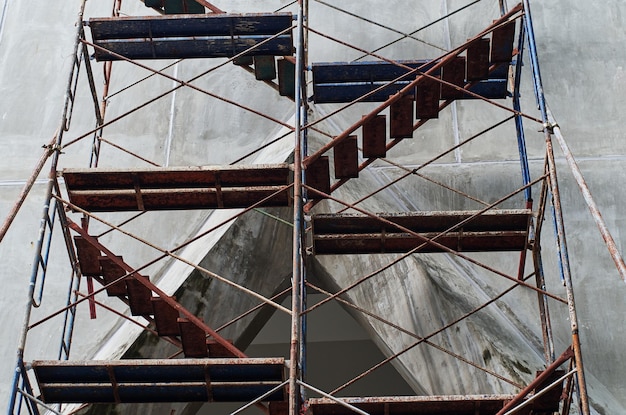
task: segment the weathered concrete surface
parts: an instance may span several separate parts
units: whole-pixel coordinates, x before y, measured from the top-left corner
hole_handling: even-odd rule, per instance
[[[511,286],[509,281],[462,260],[442,254],[422,254],[412,256],[373,278],[349,295],[349,299],[365,309],[381,312],[403,327],[425,335],[465,314]],[[592,222],[585,211],[579,195],[565,176],[562,184],[568,189],[562,195],[569,214],[567,224],[569,245],[577,296],[577,303],[592,402],[597,413],[619,413],[623,405],[620,394],[624,384],[614,366],[622,366],[621,349],[610,347],[605,356],[596,355],[601,344],[609,344],[624,331],[614,315],[617,307],[597,307],[614,299],[617,305],[624,289],[619,278],[599,284],[595,277],[599,257],[610,268],[612,263]],[[537,308],[537,296],[528,290],[516,289],[496,303],[433,339],[435,343],[460,352],[474,362],[485,365],[517,382],[526,383],[541,366],[543,350]],[[405,377],[414,389],[426,393],[477,393],[481,391],[510,392],[510,386],[445,355],[425,344],[402,355],[398,367],[399,373],[413,373]],[[478,196],[488,187],[484,200],[490,201],[515,189],[518,177],[516,164],[485,165],[471,172],[460,166],[437,166],[421,171],[427,176]],[[477,208],[473,202],[462,201],[457,198],[445,198],[437,191],[423,191],[430,187],[423,179],[411,179],[392,189],[405,198],[397,206],[423,210],[466,209]],[[354,257],[348,264],[332,256],[317,258],[325,271],[321,275],[342,287],[390,262],[392,256],[372,255],[366,258]],[[551,219],[547,219],[542,235],[543,261],[549,288],[564,297],[564,289],[559,282]],[[407,337],[381,323],[361,318],[362,324],[370,329],[381,348],[399,352],[406,346]],[[570,340],[566,306],[551,301],[550,305],[556,337],[556,353],[562,352]],[[472,254],[471,257],[510,275],[517,275],[518,254]],[[375,172],[386,182],[399,176],[401,171],[380,169]],[[599,331],[595,317],[599,315],[611,326]],[[515,203],[509,202],[503,207],[514,207]],[[459,167],[469,174],[459,173]],[[529,262],[526,274],[532,269]],[[541,167],[539,160],[534,167]]]
[[[626,201],[614,188],[626,181],[621,107],[625,106],[626,77],[620,51],[626,36],[623,29],[626,4],[615,0],[607,2],[532,2],[547,97],[618,244],[624,246],[624,221],[620,208]],[[0,168],[0,218],[5,218],[42,149],[57,129],[70,59],[77,5],[72,3],[36,5],[10,0],[2,0],[0,6],[0,150],[4,156]],[[626,362],[622,348],[626,335],[623,321],[626,287],[616,273],[579,194],[562,163],[558,163],[583,344],[594,410],[604,414],[623,413],[626,406]],[[189,91],[182,90],[105,131],[105,137],[164,165],[227,163],[248,152],[278,129],[274,123],[207,99]],[[412,258],[369,287],[373,292],[388,292],[384,301],[375,302],[366,290],[352,299],[410,327],[425,332],[475,305],[477,301],[503,289],[507,284],[472,267],[435,255],[422,259]],[[535,310],[534,295],[524,292],[508,296],[499,307],[460,326],[458,335],[438,339],[455,349],[470,350],[477,362],[489,360],[515,378],[526,379],[539,363],[540,350],[533,316],[519,310]],[[6,294],[1,301],[4,338],[2,346],[0,397],[7,396],[41,208],[43,187],[40,181],[0,246]],[[511,126],[496,130],[466,148],[444,157],[428,174],[490,200],[518,186],[515,145]],[[508,114],[468,101],[445,113],[391,153],[395,161],[414,166],[476,132],[485,124]],[[418,351],[395,366],[417,391],[471,391],[476,374],[421,345]],[[390,1],[384,9],[365,2],[342,2],[339,6],[408,33],[466,2],[459,1],[412,3]],[[271,90],[260,85],[247,74],[229,69],[204,78],[199,85],[289,121],[293,105],[285,100],[267,103]],[[439,209],[472,207],[462,198],[413,180],[365,206],[374,210]],[[129,228],[162,247],[174,247],[192,235],[207,219],[201,211],[185,215],[175,211],[164,216],[146,215]],[[313,1],[311,19],[316,28],[369,50],[397,37],[382,29],[358,30],[360,22]],[[450,21],[450,28],[438,24],[419,34],[438,47],[459,43],[498,15],[496,1],[484,1]],[[109,314],[99,313],[99,320],[77,326],[75,356],[92,354],[119,323]],[[51,265],[46,306],[34,319],[62,305],[69,278],[60,239],[54,239],[55,255],[62,260]],[[110,118],[172,86],[169,80],[153,76],[146,88],[134,88],[109,102]],[[362,260],[336,261],[322,258],[327,286],[349,282],[365,267]],[[53,358],[59,333],[55,325],[34,329],[27,358]],[[359,52],[342,49],[315,36],[311,41],[311,58],[316,61],[346,60],[360,56]],[[437,48],[407,41],[379,53],[392,58],[432,57],[440,53]],[[286,5],[287,1],[254,2],[241,0],[213,2],[228,11],[268,11]],[[383,352],[395,351],[395,335],[373,321],[360,320]],[[541,169],[544,142],[536,124],[526,123],[533,171]],[[399,174],[381,165],[369,175],[364,175],[363,186],[348,188],[341,197],[367,193],[366,183],[376,183]],[[61,162],[67,166],[86,166],[88,141],[66,149]],[[136,266],[157,255],[135,242],[125,241],[125,258]],[[114,64],[115,87],[130,84],[144,74],[128,65]],[[106,146],[102,166],[138,164],[137,160]],[[360,106],[324,127],[337,132],[367,111]],[[93,127],[89,111],[76,111],[74,136]],[[183,77],[202,71],[206,64],[186,62],[168,72]],[[88,1],[88,14],[103,17],[110,13],[109,4]],[[555,327],[561,348],[568,342],[568,322],[563,318]],[[516,263],[510,256],[486,258],[512,273]],[[438,369],[419,377],[407,376],[417,362]],[[557,287],[554,256],[544,256],[551,285]],[[122,12],[133,15],[145,13],[143,6],[125,1]],[[532,90],[527,76],[524,80],[525,108],[533,108]],[[479,376],[475,385],[502,390],[508,387]],[[488,343],[489,330],[507,333],[500,344]],[[433,373],[461,374],[460,382],[445,382]],[[78,108],[92,108],[84,88]],[[168,264],[159,264],[149,270],[158,276]],[[550,246],[551,229],[547,222],[544,246]],[[128,216],[110,215],[116,224]],[[459,290],[472,293],[471,299],[459,295]],[[398,9],[407,18],[398,20]],[[129,333],[119,329],[120,338]],[[84,304],[78,312],[86,315]],[[318,113],[331,111],[325,106]]]

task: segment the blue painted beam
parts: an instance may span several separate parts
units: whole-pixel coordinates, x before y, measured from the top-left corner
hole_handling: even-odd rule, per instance
[[[293,40],[291,32],[292,16],[289,12],[274,14],[224,14],[206,15],[164,16],[102,18],[91,18],[87,24],[91,29],[94,44],[130,59],[213,58],[229,58],[241,53],[262,42],[266,42],[250,51],[250,55],[289,56],[293,54]],[[121,59],[96,47],[95,56],[98,61]]]
[[[188,359],[156,360],[142,359],[114,361],[37,361],[32,364],[43,400],[48,403],[91,403],[172,402],[249,401],[271,391],[284,381],[284,359],[280,358],[270,359]],[[263,400],[268,401],[285,399],[285,392],[282,387]]]
[[[386,62],[377,61],[373,62],[361,62],[343,63],[339,62],[327,63],[316,63],[312,65],[313,83],[313,101],[317,103],[343,103],[350,102],[370,93],[362,102],[383,102],[407,85],[417,76],[412,74],[403,79],[392,84],[387,83],[411,71],[403,67]],[[493,70],[486,79],[479,81],[473,86],[469,90],[488,99],[502,99],[509,96],[507,87],[508,65],[502,64]],[[399,61],[398,63],[413,68],[420,68],[426,70],[433,65],[435,61],[416,60],[418,61]],[[470,99],[475,98],[465,93],[457,99]],[[432,75],[438,77],[439,71]],[[373,92],[380,87],[379,91]]]

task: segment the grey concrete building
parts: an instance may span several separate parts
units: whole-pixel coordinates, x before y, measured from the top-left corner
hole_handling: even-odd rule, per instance
[[[165,294],[172,296],[211,327],[219,327],[273,295],[283,308],[267,306],[219,332],[252,357],[289,356],[291,296],[279,293],[290,287],[292,272],[292,208],[261,208],[236,217],[242,209],[150,211],[136,218],[134,213],[97,213],[98,217],[127,231],[107,233],[109,226],[92,219],[88,230],[134,267],[140,267]],[[151,72],[127,62],[113,62],[105,120],[122,118],[102,131],[99,168],[145,168],[149,161],[165,167],[241,164],[275,164],[293,160],[295,104],[243,69],[221,60],[190,59],[182,61],[156,60],[148,64],[168,75],[145,78]],[[623,22],[626,11],[624,2],[557,2],[531,1],[545,96],[619,250],[625,241],[622,213],[626,145],[622,141],[626,84]],[[476,100],[458,100],[388,153],[390,162],[379,159],[332,195],[353,202],[401,176],[427,162],[419,177],[398,181],[358,206],[369,212],[453,211],[479,209],[479,203],[435,184],[439,182],[490,203],[522,186],[514,122],[509,122],[429,163],[436,156],[510,116],[507,111]],[[45,148],[60,132],[65,90],[72,65],[79,2],[32,4],[10,0],[0,0],[0,219],[7,218]],[[500,2],[494,0],[386,1],[310,1],[308,53],[310,63],[360,60],[366,50],[394,60],[433,59],[469,39],[500,16]],[[626,414],[625,286],[559,146],[555,143],[556,163],[592,414]],[[511,284],[497,275],[454,255],[434,253],[412,255],[351,291],[343,298],[414,333],[429,333],[498,295]],[[518,290],[433,340],[489,368],[518,384],[527,384],[545,361],[535,292]],[[330,302],[309,315],[308,382],[328,392],[404,347],[412,336],[340,303]],[[423,344],[342,391],[343,396],[456,395],[517,393],[516,387]],[[9,400],[23,319],[50,167],[49,158],[0,245],[4,294],[0,299],[3,330],[0,388],[0,402]],[[85,300],[78,306],[71,359],[165,358],[179,349],[98,305],[94,320]],[[79,75],[70,128],[66,134],[58,168],[88,168],[93,140],[94,106],[84,65]],[[390,262],[391,255],[307,256],[307,272],[312,284],[333,293]],[[53,234],[42,305],[33,310],[29,325],[63,309],[73,277],[59,224]],[[309,153],[313,153],[377,105],[363,102],[324,119],[340,106],[310,101],[308,120],[325,119],[309,132]],[[25,360],[57,359],[64,313],[29,329]],[[231,406],[215,404],[125,404],[117,407],[93,406],[93,413],[230,413]],[[564,298],[550,208],[542,230],[543,263],[550,292]],[[215,0],[211,4],[232,13],[297,12],[297,5],[285,0]],[[545,142],[540,123],[524,120],[530,175],[539,177],[544,167]],[[556,355],[572,341],[567,307],[558,304],[551,309]],[[518,273],[519,252],[513,253],[471,253],[469,257],[510,275]],[[523,111],[538,119],[530,62],[526,54],[520,88]],[[125,0],[118,9],[121,16],[157,15],[140,1]],[[112,2],[87,0],[85,18],[111,16]],[[189,80],[208,70],[192,84],[198,89],[181,88],[127,115],[131,110],[179,85],[175,79]],[[96,92],[102,97],[104,65],[91,58]],[[129,316],[129,309],[117,299],[100,292],[98,301]],[[497,207],[516,210],[526,203],[521,193]],[[311,212],[337,212],[339,204],[325,201]],[[310,305],[326,296],[310,289]],[[541,188],[533,185],[535,206],[539,203]],[[418,29],[410,38],[382,47]],[[176,248],[195,237],[199,240],[181,249]],[[81,216],[68,211],[69,217],[78,222]],[[497,101],[511,107],[511,98]],[[214,96],[240,104],[236,107]]]

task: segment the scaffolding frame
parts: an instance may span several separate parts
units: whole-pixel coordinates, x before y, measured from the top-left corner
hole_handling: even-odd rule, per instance
[[[484,207],[467,218],[428,237],[358,206],[362,201],[391,185],[377,189],[355,203],[333,197],[332,193],[350,180],[345,177],[336,181],[327,193],[308,185],[305,172],[328,151],[335,148],[365,123],[397,101],[422,81],[429,79],[467,94],[467,87],[452,84],[432,75],[437,65],[442,66],[463,51],[472,40],[443,55],[435,66],[423,71],[407,68],[416,79],[353,125],[339,134],[329,134],[315,127],[320,122],[362,100],[352,102],[324,118],[309,122],[307,118],[308,97],[307,88],[307,46],[309,33],[323,34],[310,27],[308,0],[299,0],[296,26],[295,81],[295,121],[293,126],[224,98],[218,98],[270,120],[292,131],[295,135],[293,173],[293,184],[280,190],[293,190],[293,260],[291,293],[292,301],[291,309],[284,308],[273,298],[267,298],[193,263],[186,264],[261,300],[260,306],[268,305],[289,314],[291,319],[288,414],[295,415],[301,411],[308,390],[320,394],[332,402],[358,413],[366,413],[358,405],[364,402],[335,397],[337,392],[376,369],[378,365],[328,394],[305,382],[304,374],[306,365],[306,316],[324,303],[333,300],[399,330],[417,340],[400,352],[388,357],[381,365],[422,343],[443,351],[520,389],[519,393],[498,411],[498,415],[515,413],[564,380],[568,380],[566,392],[571,396],[576,387],[581,413],[590,414],[570,268],[552,142],[553,136],[557,139],[622,277],[626,276],[626,267],[555,121],[547,106],[542,86],[529,1],[509,10],[500,2],[503,18],[492,29],[516,14],[521,21],[512,109],[504,107],[514,115],[504,121],[515,119],[523,174],[523,186],[493,203],[483,203]],[[306,279],[307,231],[304,216],[320,201],[320,197],[336,203],[341,211],[350,209],[421,240],[420,244],[384,267],[389,267],[427,246],[433,246],[510,280],[516,284],[480,307],[428,335],[413,333],[345,299],[342,295],[383,270],[377,270],[335,293],[329,293]],[[75,231],[111,258],[117,257],[86,232],[90,220],[98,220],[114,230],[124,232],[122,226],[109,223],[63,198],[57,175],[58,160],[62,149],[93,135],[90,167],[97,167],[104,128],[175,90],[184,86],[214,97],[212,93],[192,85],[204,73],[186,82],[121,56],[117,57],[179,83],[177,87],[109,121],[105,121],[111,70],[110,62],[105,64],[105,90],[99,103],[90,62],[87,58],[87,47],[98,48],[93,43],[86,41],[82,23],[85,3],[81,0],[72,68],[69,78],[61,124],[4,225],[0,237],[4,235],[48,157],[53,160],[48,180],[47,195],[30,283],[30,288],[19,346],[12,394],[8,414],[25,407],[30,413],[39,414],[38,406],[59,413],[34,396],[24,356],[28,331],[58,314],[65,314],[59,360],[69,359],[76,308],[79,303],[87,300],[94,307],[99,304],[93,296],[130,276],[177,309],[238,358],[246,356],[148,280],[138,278],[140,270],[164,258],[185,261],[174,252],[194,241],[169,249],[153,246],[163,253],[156,261],[135,268],[118,259],[117,265],[125,270],[125,274],[97,290],[93,289],[91,277],[87,276],[88,294],[80,293],[81,271],[70,233]],[[434,336],[491,304],[518,286],[534,290],[538,295],[547,369],[528,385],[520,385],[472,362],[430,340]],[[518,275],[508,275],[438,242],[439,239],[519,193],[524,193],[528,209],[532,209],[531,186],[542,183],[536,220],[531,227],[531,245],[534,271],[524,275],[526,249],[521,251]],[[66,307],[35,323],[31,322],[31,313],[42,301],[53,226],[57,220],[60,224],[71,265],[71,281]],[[567,296],[563,299],[547,291],[541,261],[540,232],[548,201],[552,202],[557,237],[559,262]],[[77,93],[79,70],[84,63],[94,104],[96,127],[64,144],[64,135],[70,128],[74,101]],[[543,175],[531,181],[524,144],[523,116],[542,125],[546,146],[546,159]],[[572,347],[556,358],[547,303],[549,299],[567,304],[572,332]],[[519,107],[519,79],[522,56],[527,44],[541,118],[536,118],[523,113]],[[332,139],[314,154],[307,155],[309,129]],[[407,173],[401,177],[423,176],[419,171],[447,153],[471,141],[474,136],[417,168],[404,168]],[[328,298],[313,307],[306,307],[307,288],[323,293]],[[545,382],[567,360],[573,367],[545,388]],[[83,215],[80,225],[68,218],[64,206]],[[226,223],[260,206],[260,201],[232,216]],[[379,158],[369,158],[357,167],[362,170]],[[368,402],[389,404],[389,400],[371,397]],[[217,14],[222,11],[203,1],[203,5]],[[449,98],[440,105],[439,112],[455,100]],[[401,141],[401,137],[387,144],[388,151]],[[119,12],[122,2],[115,0],[114,14]],[[362,51],[369,55],[386,60],[374,51]],[[526,399],[538,386],[544,390]],[[427,121],[422,120],[413,125],[414,131]],[[223,63],[231,62],[245,53],[240,53]],[[536,285],[525,282],[534,275]],[[255,404],[263,400],[262,396],[250,403]],[[402,66],[401,62],[389,60],[392,64]]]

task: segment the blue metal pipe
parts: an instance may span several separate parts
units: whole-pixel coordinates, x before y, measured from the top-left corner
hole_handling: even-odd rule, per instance
[[[39,286],[37,294],[32,300],[34,307],[39,307],[43,299],[43,295],[47,273],[47,268],[49,260],[55,221],[56,219],[56,211],[58,204],[55,200],[51,200],[50,204],[51,206],[52,215],[47,217],[46,221],[48,230],[44,246],[46,248],[42,247],[43,255],[40,256],[41,274],[36,276],[36,282],[39,281]]]
[[[521,113],[520,94],[520,87],[523,63],[523,56],[526,32],[524,26],[524,19],[523,17],[518,42],[518,52],[515,69],[515,75],[513,95],[513,107],[516,112],[515,119],[516,130],[517,134],[518,148],[522,173],[523,185],[527,185],[531,180],[529,164],[528,160],[522,116],[518,114]],[[526,201],[529,202],[532,200],[532,191],[531,187],[527,187],[524,192]]]
[[[535,37],[529,0],[524,0],[525,25],[528,36],[528,42],[533,73],[533,78],[538,98],[539,107],[544,125],[544,131],[549,171],[549,179],[554,209],[554,216],[557,225],[559,257],[562,261],[562,276],[565,282],[572,335],[572,343],[576,364],[580,403],[580,409],[583,415],[590,415],[588,398],[579,334],[579,329],[570,269],[564,223],[562,212],[560,196],[556,172],[556,166],[551,138],[552,132],[549,121],[547,108],[540,71]]]
[[[523,20],[527,34],[530,57],[533,74],[533,79],[538,99],[538,104],[541,115],[544,122],[547,122],[547,109],[539,65],[535,36],[530,8],[529,0],[524,0],[525,17]]]
[[[299,58],[301,66],[300,72],[296,72],[296,76],[300,77],[301,85],[301,104],[299,108],[301,112],[302,124],[304,126],[308,125],[307,69],[308,63],[308,57],[306,53],[306,45],[308,41],[307,33],[304,28],[305,23],[307,23],[309,15],[309,7],[308,0],[303,0],[301,7],[299,12],[303,14],[301,33],[302,49]],[[302,277],[300,289],[301,306],[300,349],[300,370],[301,368],[300,380],[306,381],[307,369],[307,344],[308,314],[304,313],[307,309],[307,291],[306,287],[307,275],[307,270],[303,259],[301,262],[302,272]],[[301,145],[302,143],[301,154],[302,159],[308,155],[308,128],[304,128],[301,132],[302,136]],[[304,251],[306,240],[303,221],[303,227],[301,231],[301,245]],[[302,388],[299,395],[304,403],[306,397],[305,388]],[[303,205],[309,200],[306,191],[303,186]],[[302,170],[302,183],[306,183],[304,170]]]

